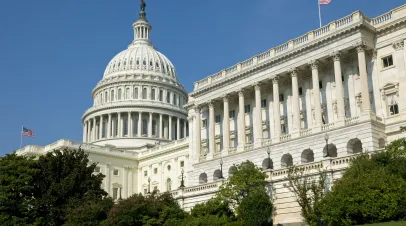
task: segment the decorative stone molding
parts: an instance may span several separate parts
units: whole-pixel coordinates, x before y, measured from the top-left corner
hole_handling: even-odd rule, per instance
[[[256,91],[261,89],[261,83],[259,82],[255,82],[253,85],[253,86]]]
[[[244,95],[244,89],[239,89],[238,92],[239,97],[243,97]]]
[[[397,42],[393,43],[393,48],[397,51],[403,50],[404,48],[404,40],[398,40],[400,41],[395,41]]]
[[[365,52],[366,48],[366,42],[364,41],[359,41],[361,42],[357,42],[356,47],[357,53]]]
[[[293,77],[297,77],[298,75],[298,69],[296,68],[292,68],[288,70],[288,71],[292,78]]]
[[[332,104],[334,113],[338,114],[337,113],[338,111],[337,104],[337,100],[333,100]]]
[[[319,65],[319,61],[317,60],[313,60],[308,63],[312,70],[314,69],[318,69]]]
[[[339,51],[334,51],[331,55],[332,59],[335,61],[340,61],[340,60],[342,53]]]
[[[207,102],[207,105],[210,107],[208,108],[213,108],[214,106],[214,102],[216,101],[213,100],[211,100]]]
[[[276,76],[272,78],[273,85],[274,84],[278,84],[279,78],[279,76]]]
[[[362,94],[360,93],[358,93],[355,97],[358,108],[359,107],[362,105]]]
[[[395,95],[399,97],[399,83],[387,83],[387,84],[380,88],[381,96],[382,94],[382,99],[385,100],[387,95],[390,94],[397,94]]]
[[[228,102],[229,100],[229,96],[230,95],[226,94],[222,96],[223,102]]]

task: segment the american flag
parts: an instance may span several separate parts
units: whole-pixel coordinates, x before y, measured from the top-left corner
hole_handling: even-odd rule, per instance
[[[326,5],[332,2],[330,1],[332,0],[319,0],[320,5]]]
[[[23,136],[32,137],[34,138],[35,137],[33,131],[24,127],[22,129],[22,134]]]

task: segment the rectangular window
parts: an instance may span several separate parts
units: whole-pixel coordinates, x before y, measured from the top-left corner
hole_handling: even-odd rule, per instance
[[[393,59],[392,55],[388,55],[390,56],[383,57],[382,60],[382,64],[383,68],[387,68],[391,66],[393,66]]]
[[[163,90],[160,90],[159,93],[159,101],[161,101],[162,103],[163,99]]]
[[[231,119],[235,118],[235,110],[233,110],[229,112],[229,118]]]
[[[133,93],[134,99],[138,99],[138,88],[134,88],[134,95]]]
[[[128,136],[128,128],[129,130],[128,125],[128,120],[126,117],[123,121],[123,131],[122,131],[124,136]]]
[[[221,121],[221,116],[220,115],[216,115],[215,117],[215,121],[216,123],[220,123]]]
[[[173,94],[173,104],[176,105],[177,105],[177,98],[176,94]]]
[[[395,115],[399,114],[399,110],[397,100],[396,101],[396,96],[394,95],[391,95],[387,96],[387,101],[388,105],[389,115]]]
[[[323,88],[323,84],[322,81],[319,81],[319,88],[322,89]]]
[[[342,74],[341,76],[342,82],[345,82],[345,77],[343,73]]]
[[[169,103],[170,103],[170,101],[171,93],[169,92],[167,92],[166,99],[167,99],[166,102]]]
[[[154,89],[152,89],[151,92],[151,99],[154,100],[155,100],[155,94],[156,90]]]
[[[180,167],[184,167],[184,161],[181,161],[180,163]]]
[[[284,102],[284,95],[282,94],[279,95],[279,100],[280,102]]]
[[[246,105],[244,109],[245,114],[246,113],[250,113],[251,109],[250,110],[250,105]]]
[[[113,188],[113,200],[117,200],[118,196],[118,188]]]
[[[266,99],[265,99],[261,101],[261,108],[266,108]]]
[[[99,173],[100,173],[101,170],[99,166],[96,166],[94,170],[94,172]]]
[[[113,171],[113,175],[116,176],[120,175],[119,174],[119,170],[118,169],[114,169]]]
[[[154,174],[157,174],[158,170],[157,168],[154,168]]]
[[[207,119],[203,119],[202,122],[202,128],[206,128],[207,126]]]
[[[299,92],[299,96],[302,96],[303,95],[303,91],[302,87],[299,87],[298,94]]]
[[[152,120],[152,135],[155,136],[156,134],[156,120]]]
[[[144,176],[148,176],[148,173],[145,169],[144,174]]]

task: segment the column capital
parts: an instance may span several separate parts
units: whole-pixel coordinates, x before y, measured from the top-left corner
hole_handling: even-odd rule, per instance
[[[201,106],[196,104],[194,107],[195,111],[199,111],[200,113]]]
[[[291,77],[297,77],[298,75],[298,68],[294,67],[295,68],[291,68],[288,70],[288,74],[289,73]]]
[[[192,123],[193,121],[193,116],[189,117],[187,119],[189,123]]]
[[[216,101],[213,100],[211,100],[207,102],[207,105],[211,108],[215,107],[214,106],[214,102]]]
[[[318,69],[319,63],[319,61],[317,60],[312,60],[308,63],[309,65],[312,69]]]
[[[360,41],[356,43],[356,47],[357,53],[364,52],[365,52],[366,48],[366,42],[364,41]]]
[[[279,78],[279,76],[273,76],[275,77],[271,78],[273,83],[274,84],[278,84]]]
[[[339,51],[335,51],[333,52],[332,52],[330,56],[332,57],[334,61],[340,61],[340,60],[342,53]]]
[[[229,98],[229,94],[225,94],[222,96],[223,102],[228,102]]]
[[[254,82],[252,86],[253,86],[255,90],[260,90],[261,86],[261,83],[259,82]]]
[[[400,41],[395,41],[397,42],[393,43],[393,47],[396,51],[403,50],[404,48],[404,40],[398,40]]]
[[[242,88],[238,90],[238,93],[239,97],[243,97],[244,95],[244,89]]]

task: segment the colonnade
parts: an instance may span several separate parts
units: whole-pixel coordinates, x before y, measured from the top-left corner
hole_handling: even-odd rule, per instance
[[[84,134],[83,138],[84,142],[92,142],[104,139],[131,137],[141,137],[165,139],[172,140],[176,140],[184,138],[188,135],[188,123],[187,119],[167,114],[148,112],[120,112],[116,113],[112,113],[99,115],[88,119],[84,122],[83,133]]]
[[[284,73],[276,75],[271,77],[273,90],[273,114],[269,115],[270,129],[268,138],[275,142],[279,142],[283,132],[281,132],[281,111],[280,107],[281,103],[279,88],[279,81],[283,74],[288,74],[291,80],[291,86],[292,90],[291,103],[292,114],[291,118],[292,126],[290,133],[300,137],[302,129],[298,78],[302,72],[297,68],[292,68]],[[246,128],[245,115],[244,90],[253,86],[255,91],[255,106],[253,114],[254,118],[253,131],[253,139],[254,143],[261,143],[263,139],[263,134],[261,100],[261,87],[268,81],[258,81],[245,88],[238,90],[238,108],[237,129],[238,145],[237,149],[243,149],[246,145]],[[322,112],[321,94],[319,84],[319,60],[311,60],[308,64],[311,69],[313,99],[311,101],[313,116],[312,122],[308,122],[308,127],[315,132],[321,132],[323,123]],[[220,101],[218,100],[209,100],[207,104],[203,105],[195,105],[194,129],[196,153],[202,153],[201,150],[201,109],[207,105],[209,109],[208,122],[208,139],[209,143],[208,153],[215,153],[215,119],[213,101]],[[336,109],[337,117],[334,122],[338,125],[345,126],[345,120],[344,89],[342,81],[341,56],[341,52],[337,51],[330,55],[334,63],[334,74],[336,89]],[[356,48],[358,57],[358,61],[362,102],[361,109],[361,114],[370,114],[371,110],[370,97],[366,66],[365,46],[361,45]],[[229,98],[232,93],[222,96],[223,107],[222,134],[223,149],[231,149],[230,140]]]

